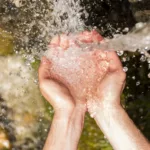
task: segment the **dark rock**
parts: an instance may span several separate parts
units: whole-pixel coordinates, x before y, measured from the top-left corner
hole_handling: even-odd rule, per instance
[[[89,13],[89,17],[86,20],[86,25],[89,26],[93,27],[95,26],[101,30],[101,34],[104,36],[111,36],[115,33],[118,28],[124,29],[125,27],[129,27],[130,29],[134,26],[136,22],[132,14],[130,3],[129,4],[128,0],[124,0],[120,1],[116,0],[108,0],[104,1],[96,0],[91,1],[87,0],[82,0],[81,3],[84,7],[85,6],[86,11]]]

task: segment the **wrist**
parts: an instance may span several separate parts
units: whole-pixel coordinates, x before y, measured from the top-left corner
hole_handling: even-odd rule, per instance
[[[52,125],[51,128],[50,135],[55,135],[53,138],[50,136],[49,141],[50,141],[48,145],[53,145],[51,149],[63,149],[70,150],[70,149],[74,150],[78,148],[77,147],[81,134],[83,127],[85,112],[83,108],[81,107],[76,107],[71,111],[73,112],[68,112],[68,115],[66,112],[60,111],[55,112]],[[56,139],[55,144],[50,144],[53,142],[52,139]],[[58,134],[58,138],[57,136]],[[62,147],[63,144],[63,148]]]
[[[106,103],[102,103],[98,106],[100,107],[98,108],[96,113],[94,117],[95,120],[100,122],[101,125],[101,123],[103,124],[104,122],[110,124],[107,122],[111,122],[113,119],[114,118],[124,111],[123,107],[121,105],[117,104],[110,104]]]
[[[95,118],[96,115],[99,115],[99,113],[104,112],[111,112],[112,110],[121,109],[122,109],[122,107],[120,103],[120,98],[119,100],[115,100],[115,102],[112,102],[112,100],[105,100],[95,99],[91,99],[93,100],[89,100],[87,101],[87,105],[88,111],[89,113],[92,118]]]
[[[86,105],[78,105],[80,104],[77,105],[72,109],[69,111],[63,110],[55,111],[54,116],[54,118],[53,118],[56,122],[65,124],[71,127],[72,125],[73,124],[78,127],[81,127],[82,130],[84,119],[84,118],[86,111],[87,110]]]

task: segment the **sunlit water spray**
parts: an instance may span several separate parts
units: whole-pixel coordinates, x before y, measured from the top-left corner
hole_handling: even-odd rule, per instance
[[[135,27],[132,31],[125,35],[114,35],[114,38],[112,39],[105,39],[99,46],[100,49],[105,50],[125,51],[129,51],[134,52],[137,50],[141,51],[142,52],[148,57],[150,57],[150,54],[149,56],[148,52],[150,49],[150,23],[137,23]]]
[[[19,41],[16,50],[16,56],[5,57],[1,57],[0,61],[0,65],[2,72],[0,72],[0,82],[1,80],[0,89],[0,95],[5,101],[6,106],[12,109],[13,114],[8,112],[7,119],[14,120],[9,123],[10,127],[14,129],[13,133],[14,133],[16,139],[13,143],[14,148],[17,148],[26,146],[28,150],[31,146],[34,150],[35,148],[44,143],[39,141],[44,137],[35,138],[35,134],[40,134],[35,132],[41,131],[43,135],[48,131],[49,122],[44,122],[50,119],[47,118],[47,113],[45,113],[45,109],[37,84],[37,76],[34,70],[31,65],[35,61],[35,57],[39,58],[43,55],[44,51],[44,45],[48,44],[51,38],[52,37],[57,34],[64,33],[75,32],[83,30],[85,26],[83,21],[80,16],[85,13],[84,9],[80,5],[80,1],[69,0],[63,1],[61,0],[57,1],[55,0],[51,1],[47,0],[46,8],[42,6],[46,5],[42,2],[30,1],[26,1],[12,0],[13,3],[20,9],[24,9],[23,12],[33,12],[31,15],[32,20],[23,16],[20,21],[21,23],[19,29],[20,30],[14,29],[13,30],[15,38]],[[31,41],[35,35],[38,43],[35,43]],[[24,145],[29,138],[32,141],[28,144]],[[4,16],[3,20],[4,22],[10,19]],[[28,4],[26,8],[25,6],[26,2]],[[2,121],[2,127],[5,127]],[[37,30],[35,32],[35,25]],[[36,149],[42,149],[41,147]]]
[[[25,138],[22,136],[30,134],[31,132],[30,137],[33,137],[34,127],[34,122],[31,117],[31,126],[28,126],[28,118],[24,127],[18,125],[21,121],[23,114],[26,119],[26,114],[36,114],[40,113],[36,111],[39,106],[38,104],[34,105],[38,98],[35,101],[36,95],[40,95],[36,84],[34,78],[33,71],[34,70],[30,69],[31,65],[35,60],[34,58],[36,57],[40,58],[45,53],[43,47],[49,43],[51,38],[56,34],[67,33],[76,33],[84,30],[86,27],[83,20],[81,18],[83,14],[85,19],[89,16],[84,9],[80,5],[80,0],[46,0],[47,4],[46,3],[47,8],[43,7],[45,4],[40,3],[39,5],[36,5],[40,2],[32,1],[31,5],[29,0],[28,2],[29,4],[27,8],[24,7],[24,13],[32,10],[30,14],[33,18],[33,19],[27,20],[28,18],[25,16],[21,18],[21,25],[18,31],[14,29],[14,34],[18,40],[23,42],[25,46],[21,49],[24,49],[22,57],[26,59],[27,63],[25,65],[22,61],[22,58],[14,57],[10,58],[4,58],[0,59],[0,65],[3,70],[7,70],[0,74],[0,80],[1,81],[0,93],[4,100],[5,99],[8,106],[15,108],[16,112],[13,118],[16,122],[16,123],[11,124],[15,127],[20,127],[14,132],[18,137]],[[130,33],[126,35],[120,35],[111,40],[105,39],[103,43],[99,44],[84,44],[79,42],[81,49],[73,49],[73,46],[70,52],[68,52],[64,60],[59,61],[63,66],[63,61],[68,64],[65,67],[76,68],[76,62],[72,63],[67,62],[67,57],[70,61],[72,56],[79,56],[83,53],[89,51],[93,47],[97,47],[106,50],[112,50],[118,51],[123,50],[134,51],[137,49],[145,49],[145,53],[149,47],[149,43],[148,45],[149,37],[148,33],[150,32],[149,23],[140,29],[137,29]],[[23,0],[12,0],[18,9],[22,9],[24,5]],[[37,39],[38,44],[34,43],[29,37],[30,36]],[[38,33],[33,31],[36,26]],[[33,105],[33,106],[32,110],[28,109]],[[20,54],[17,48],[16,53]],[[6,22],[9,17],[4,19]],[[34,139],[35,143],[39,142]],[[12,118],[11,114],[8,118]],[[31,98],[34,102],[32,104]],[[21,114],[20,117],[16,115]],[[18,20],[18,26],[20,25]],[[29,47],[30,42],[31,46]]]

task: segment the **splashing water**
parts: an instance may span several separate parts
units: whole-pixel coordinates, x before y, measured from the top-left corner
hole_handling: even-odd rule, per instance
[[[52,32],[50,32],[50,33],[54,32],[55,34],[58,33],[64,33],[75,32],[84,30],[85,26],[84,22],[81,18],[81,14],[82,15],[84,14],[87,18],[88,16],[88,15],[84,9],[80,6],[80,0],[63,0],[54,0],[53,4],[52,21],[52,23],[53,21],[55,26],[52,27]]]
[[[23,17],[17,17],[13,20],[18,20],[18,24],[14,30],[14,35],[18,42],[15,51],[18,56],[14,56],[4,57],[0,56],[0,67],[2,71],[0,73],[0,98],[4,99],[5,103],[8,108],[11,108],[13,113],[8,112],[7,119],[14,120],[9,123],[10,127],[14,129],[13,134],[15,135],[16,141],[14,141],[14,148],[21,146],[23,147],[24,142],[26,142],[26,139],[31,139],[30,145],[35,147],[41,145],[40,138],[35,137],[34,133],[38,132],[44,128],[48,131],[49,122],[44,124],[44,122],[50,119],[45,111],[45,107],[38,89],[37,81],[37,77],[34,70],[31,65],[35,60],[36,55],[39,58],[44,52],[44,46],[48,44],[51,38],[56,34],[65,32],[66,33],[79,31],[84,30],[85,25],[83,20],[81,19],[81,15],[86,12],[80,6],[80,1],[69,0],[61,1],[63,0],[56,1],[58,0],[47,0],[47,8],[45,8],[45,4],[40,1],[34,1],[12,0],[12,1],[20,11],[23,11]],[[9,17],[4,17],[3,20],[4,22],[9,20]],[[31,18],[24,15],[24,11],[26,14],[30,13]],[[23,48],[23,52],[19,50]],[[37,41],[35,43],[33,38]],[[35,30],[35,26],[38,28]],[[25,6],[26,3],[28,7]],[[20,29],[17,31],[18,27]],[[44,138],[41,136],[42,140]],[[43,118],[39,120],[39,118]],[[19,14],[22,15],[22,13]]]
[[[0,81],[2,81],[0,87],[0,93],[6,102],[8,106],[16,109],[13,118],[14,121],[13,126],[18,126],[19,128],[15,132],[16,136],[23,138],[23,135],[28,135],[31,130],[34,132],[35,131],[34,126],[35,124],[31,117],[31,127],[25,127],[28,126],[28,119],[26,120],[25,124],[26,126],[22,128],[20,124],[22,117],[28,118],[27,113],[30,114],[37,115],[37,107],[42,108],[43,103],[39,102],[34,105],[37,100],[40,94],[34,81],[34,74],[32,69],[30,65],[34,60],[35,56],[41,57],[46,49],[49,42],[52,37],[57,34],[66,33],[74,33],[78,32],[83,31],[86,27],[83,20],[81,18],[83,14],[86,19],[88,15],[84,8],[80,6],[80,0],[45,0],[47,4],[45,8],[44,6],[45,4],[40,1],[35,1],[26,0],[26,2],[23,0],[12,0],[13,2],[19,10],[23,10],[23,13],[30,13],[29,17],[25,15],[24,17],[18,16],[18,18],[22,18],[16,22],[18,28],[14,32],[14,36],[25,45],[23,48],[25,52],[23,57],[28,61],[29,66],[23,63],[21,57],[15,57],[1,58],[0,62],[0,66],[2,70],[6,70],[4,72],[0,72]],[[145,52],[150,49],[150,36],[149,34],[150,30],[150,26],[147,22],[147,24],[138,24],[136,28],[132,32],[125,35],[117,35],[112,39],[105,39],[103,43],[99,44],[84,44],[77,41],[82,48],[80,50],[71,48],[72,51],[68,51],[66,59],[61,59],[59,65],[61,65],[62,61],[65,61],[67,67],[74,68],[76,69],[76,62],[73,64],[69,64],[67,61],[68,58],[71,59],[70,56],[78,56],[86,51],[90,51],[91,47],[95,47],[100,48],[104,50],[112,50],[118,51],[123,50],[134,51],[139,48]],[[9,21],[9,17],[2,21]],[[32,106],[33,105],[33,109],[28,109]],[[8,118],[12,118],[11,114]],[[33,136],[31,131],[30,136]],[[28,3],[27,7],[24,6]],[[15,115],[19,113],[19,116]],[[37,29],[35,32],[35,27]],[[22,46],[18,46],[20,50],[20,47]],[[21,25],[18,23],[21,22]],[[36,42],[33,41],[36,39]],[[27,92],[30,91],[30,94]],[[15,17],[17,18],[17,15]],[[18,53],[18,51],[15,52]],[[41,110],[43,112],[45,111]]]
[[[21,36],[21,40],[28,45],[30,41],[29,37],[29,33],[32,32],[31,28],[36,25],[37,26],[39,31],[39,35],[35,39],[39,39],[37,44],[36,45],[29,48],[30,50],[26,47],[26,51],[31,51],[33,56],[40,56],[43,54],[43,50],[46,50],[46,46],[49,42],[52,37],[57,34],[66,33],[74,33],[79,32],[85,30],[86,27],[83,20],[81,19],[83,15],[85,17],[83,18],[88,18],[88,14],[83,7],[80,6],[80,0],[47,0],[47,5],[48,7],[42,10],[37,9],[37,4],[34,1],[28,5],[29,9],[36,9],[38,10],[34,11],[33,10],[33,16],[35,16],[32,21],[33,22],[29,22],[28,26],[29,27],[24,30],[26,31],[26,35],[25,36]],[[92,45],[93,47],[96,46],[104,50],[125,51],[131,51],[133,52],[139,49],[142,51],[144,50],[144,53],[148,55],[146,51],[150,49],[149,46],[150,37],[149,36],[150,27],[149,23],[146,24],[142,23],[138,23],[133,31],[125,35],[114,35],[114,39],[105,39],[104,42],[99,45]],[[17,7],[20,7],[24,4],[20,3],[23,1],[13,0]],[[40,18],[36,19],[38,15]],[[41,2],[40,5],[44,5]],[[41,45],[45,45],[45,46],[41,46]],[[84,49],[85,45],[83,45]]]
[[[138,23],[133,30],[129,33],[125,35],[114,35],[114,38],[112,39],[105,39],[99,46],[100,49],[105,50],[125,51],[129,51],[134,52],[137,50],[141,51],[148,57],[150,57],[150,55],[146,52],[150,50],[150,23]]]

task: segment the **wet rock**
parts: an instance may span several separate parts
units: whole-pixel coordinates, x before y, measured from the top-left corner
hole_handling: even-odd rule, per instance
[[[86,20],[86,25],[88,26],[92,26],[92,27],[96,26],[100,31],[103,36],[108,36],[112,37],[113,34],[117,32],[116,31],[121,33],[123,28],[127,27],[130,29],[134,26],[135,22],[136,22],[132,14],[130,3],[129,4],[128,0],[124,0],[120,1],[116,0],[108,0],[104,1],[96,0],[91,1],[89,0],[82,0],[82,5],[85,6],[86,11],[89,13],[89,17]]]
[[[145,10],[143,11],[136,11],[134,15],[135,15],[136,20],[139,22],[146,22],[150,20],[150,10]]]
[[[140,0],[142,1],[136,0],[128,0],[130,1],[133,14],[136,20],[136,21],[141,22],[145,22],[150,21],[150,1],[148,0]]]

